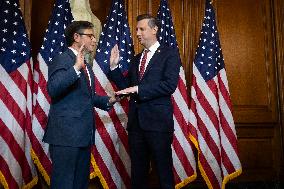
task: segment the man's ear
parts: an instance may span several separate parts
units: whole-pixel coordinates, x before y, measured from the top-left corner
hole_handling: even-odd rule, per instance
[[[157,34],[158,30],[158,27],[156,26],[153,28],[154,34]]]
[[[73,36],[73,38],[75,42],[79,42],[80,36],[78,33],[74,33]]]

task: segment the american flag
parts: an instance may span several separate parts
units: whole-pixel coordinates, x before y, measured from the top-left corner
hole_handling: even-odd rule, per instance
[[[179,76],[178,86],[176,90],[172,96],[172,102],[174,110],[174,117],[173,115],[175,129],[173,142],[172,144],[173,168],[176,186],[176,188],[180,188],[186,185],[197,177],[196,170],[196,163],[193,152],[191,142],[188,137],[189,129],[188,131],[189,119],[188,96],[187,92],[185,76],[184,70],[181,65]],[[160,43],[171,47],[178,48],[171,14],[168,4],[167,0],[161,0],[158,12],[157,17],[161,22],[161,27],[158,38]]]
[[[28,37],[24,23],[18,0],[4,0],[0,2],[0,77],[0,149],[0,183],[6,188],[16,189],[21,188],[31,188],[36,184],[38,179],[34,165],[30,156],[31,142],[29,136],[29,130],[31,127],[32,103],[32,93],[31,89],[32,85],[32,64],[30,43]]]
[[[69,25],[73,19],[70,7],[69,0],[56,0],[48,25],[43,41],[40,51],[37,57],[37,61],[35,65],[34,80],[34,97],[35,97],[33,110],[32,133],[32,157],[35,163],[42,174],[46,182],[50,184],[51,165],[51,161],[49,155],[48,148],[48,144],[42,142],[43,135],[47,122],[47,118],[49,111],[51,101],[46,88],[48,79],[48,65],[56,55],[63,52],[67,48],[65,42],[64,31],[67,25]]]
[[[95,146],[92,151],[95,159],[92,162],[95,168],[95,173],[99,177],[104,188],[130,188],[130,161],[126,128],[127,120],[127,111],[128,103],[126,99],[118,103],[116,103],[111,111],[107,112],[96,109],[97,113],[96,118],[96,127]],[[127,74],[130,61],[134,53],[132,40],[126,14],[124,6],[124,0],[113,0],[109,14],[103,27],[96,53],[93,69],[95,74],[96,92],[101,95],[113,93],[114,88],[106,76],[109,71],[109,60],[112,47],[116,44],[118,44],[120,55],[119,67],[122,73]]]
[[[235,127],[233,118],[228,84],[223,57],[218,34],[217,29],[214,10],[209,0],[206,1],[204,22],[202,26],[201,35],[193,66],[193,71],[191,93],[190,122],[190,136],[195,145],[198,150],[198,163],[200,171],[208,187],[214,189],[225,188],[225,183],[241,174],[242,170],[240,161],[238,156],[237,139]]]

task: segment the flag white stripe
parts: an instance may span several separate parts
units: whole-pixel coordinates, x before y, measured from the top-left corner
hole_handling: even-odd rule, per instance
[[[7,128],[8,128],[15,138],[15,139],[22,149],[24,148],[24,144],[23,140],[24,132],[22,128],[20,126],[18,122],[11,113],[9,109],[6,106],[2,100],[1,98],[0,101],[0,117],[1,119],[4,123]]]
[[[9,170],[11,174],[19,186],[23,183],[22,172],[22,170],[18,162],[15,158],[10,150],[10,148],[6,142],[2,137],[0,134],[0,145],[2,149],[6,149],[4,150],[0,150],[0,157],[1,155],[7,164],[9,168]],[[22,137],[24,138],[23,135]]]
[[[38,121],[37,117],[35,116],[34,115],[33,121],[33,125],[32,130],[35,135],[36,138],[39,143],[40,143],[41,147],[49,159],[50,159],[49,154],[49,144],[45,143],[46,142],[42,142],[43,136],[45,131],[44,130]]]
[[[98,115],[103,123],[104,123],[104,126],[111,139],[116,151],[119,157],[120,155],[121,154],[128,154],[126,150],[124,145],[120,142],[120,139],[116,130],[113,125],[113,123],[107,112],[100,110],[97,108],[95,108],[98,113]],[[130,162],[130,158],[129,156],[125,156],[123,157],[127,159],[121,159],[123,163],[124,167],[129,167],[126,165]],[[130,175],[130,171],[131,170],[127,169],[126,170],[129,176]],[[100,148],[102,146],[99,146],[96,148]]]
[[[192,147],[191,146],[188,142],[188,140],[184,134],[183,135],[182,129],[181,129],[179,124],[178,124],[177,120],[174,115],[174,121],[175,129],[174,133],[176,137],[177,140],[181,146],[183,150],[184,151],[187,158],[192,165],[193,166],[195,167],[195,159],[193,155]]]
[[[208,164],[213,172],[219,184],[220,187],[222,182],[221,171],[219,165],[217,161],[211,151],[205,140],[199,131],[198,129],[199,143],[199,144],[201,152],[204,156],[204,157],[208,163]]]
[[[240,167],[240,162],[235,150],[234,149],[231,144],[227,137],[226,136],[222,128],[220,128],[220,134],[222,141],[221,139],[221,143],[224,148],[223,148],[234,167],[235,168],[240,168],[239,165]]]
[[[27,112],[26,111],[26,98],[10,76],[2,66],[0,64],[0,74],[1,72],[0,80],[6,89],[17,104],[23,113]]]
[[[215,112],[216,115],[218,115],[218,111],[219,109],[216,110],[216,104],[218,104],[217,100],[215,96],[212,92],[210,88],[209,88],[207,84],[201,75],[199,71],[195,65],[194,63],[193,66],[193,74],[195,75],[197,86],[199,86],[200,90],[202,90],[202,92],[210,105]]]
[[[31,152],[31,142],[29,137],[24,138],[26,139],[25,142],[25,151],[24,149],[25,156],[29,165],[29,167],[33,176],[36,175],[36,169],[33,163],[33,160],[32,160],[30,152]],[[28,136],[27,132],[25,132],[25,136]],[[29,184],[27,183],[26,183],[24,184]]]
[[[215,141],[219,138],[219,134],[211,120],[207,113],[206,113],[204,109],[199,102],[198,98],[197,98],[195,89],[193,87],[192,90],[192,101],[193,99],[196,105],[197,113],[200,117],[200,118],[206,126],[209,133],[210,133],[211,137],[215,142],[220,152],[220,143],[219,141]]]
[[[40,70],[46,82],[47,80],[48,82],[48,67],[46,63],[42,57],[40,53],[39,52],[37,59],[39,63]]]
[[[172,97],[173,95],[174,99],[174,100],[179,108],[179,109],[181,112],[184,120],[188,120],[188,105],[187,105],[185,100],[183,100],[183,98],[179,89],[175,89],[177,90],[173,93]]]
[[[49,112],[50,106],[50,105],[43,92],[40,87],[38,88],[37,101],[38,103],[42,109],[45,113],[45,114],[47,117]]]
[[[225,68],[224,68],[220,70],[219,73],[220,76],[222,81],[224,84],[226,88],[227,93],[230,94],[229,89],[227,77],[226,73]]]
[[[186,177],[187,179],[187,175],[185,171],[183,166],[178,157],[178,154],[177,156],[175,149],[174,151],[172,146],[172,156],[174,164],[174,169],[175,167],[176,172],[181,180],[185,179]]]
[[[112,157],[109,152],[109,151],[104,149],[108,149],[107,148],[101,138],[101,137],[97,131],[95,134],[95,139],[96,147],[98,151],[99,154],[104,154],[100,156],[103,160],[107,168],[110,172],[110,174],[115,184],[119,189],[120,186],[124,186],[125,188],[125,185],[122,180],[120,174],[119,175],[117,168],[116,170],[115,164],[113,161]]]

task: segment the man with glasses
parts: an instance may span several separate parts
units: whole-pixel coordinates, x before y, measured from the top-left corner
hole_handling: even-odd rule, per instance
[[[43,141],[49,144],[50,155],[52,162],[51,189],[87,189],[90,170],[90,165],[91,145],[94,145],[95,129],[94,116],[93,111],[95,107],[105,110],[109,110],[116,101],[115,97],[99,96],[95,93],[94,80],[94,74],[90,65],[86,64],[84,60],[84,54],[94,50],[96,43],[96,39],[93,33],[93,24],[87,21],[74,21],[66,28],[65,33],[66,40],[68,47],[66,51],[54,58],[48,67],[48,83],[47,87],[48,93],[51,98],[51,104],[49,113],[47,126],[44,134]]]

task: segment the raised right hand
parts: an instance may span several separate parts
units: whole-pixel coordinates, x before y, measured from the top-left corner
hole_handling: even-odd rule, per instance
[[[117,43],[112,49],[111,51],[110,62],[110,69],[114,69],[118,64],[119,60],[119,51]]]
[[[78,54],[76,58],[76,61],[74,67],[75,65],[76,70],[79,70],[77,71],[81,70],[81,68],[85,66],[84,59],[84,55],[83,51],[85,44],[83,44],[80,48],[78,52]]]

